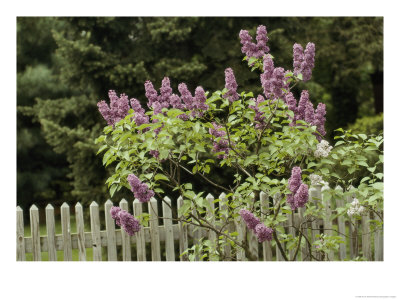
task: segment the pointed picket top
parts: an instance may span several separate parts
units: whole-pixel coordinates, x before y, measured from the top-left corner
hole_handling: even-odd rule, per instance
[[[19,206],[17,206],[16,209],[19,213],[21,211],[22,212],[23,211],[21,207]]]
[[[48,210],[54,210],[54,207],[49,203],[46,207],[45,209]]]
[[[82,208],[82,206],[80,202],[79,202],[77,203],[76,203],[75,207],[78,208]]]
[[[96,201],[92,201],[92,204],[91,202],[90,207],[98,207],[99,206]]]
[[[61,208],[69,208],[69,206],[65,201],[61,206]]]
[[[260,194],[260,198],[265,199],[263,198],[268,197],[268,193],[267,193],[263,191],[261,191]]]
[[[30,207],[30,211],[38,211],[39,210],[37,206],[34,204]]]
[[[133,202],[134,204],[141,203],[136,197]]]
[[[210,201],[211,199],[211,201],[214,200],[214,196],[210,193],[208,193],[208,196],[207,194],[206,199]]]
[[[109,204],[113,205],[113,203],[109,198],[105,203],[105,204]]]
[[[127,200],[125,200],[124,198],[119,202],[120,206],[124,204],[128,205],[126,204],[128,204]]]
[[[343,188],[339,185],[338,184],[335,188],[335,190],[343,190]]]
[[[152,196],[149,202],[156,203],[157,203],[157,200],[153,197]]]
[[[226,194],[223,192],[222,192],[219,197],[220,200],[221,198],[221,200],[226,198]]]
[[[182,201],[183,200],[182,196],[179,196],[177,200],[180,201]]]
[[[171,205],[171,201],[172,202],[170,198],[167,196],[165,196],[164,199],[167,203]]]

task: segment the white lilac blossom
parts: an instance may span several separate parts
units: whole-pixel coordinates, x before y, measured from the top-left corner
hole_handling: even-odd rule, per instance
[[[349,209],[347,211],[348,216],[350,217],[357,216],[361,216],[364,212],[364,207],[359,203],[358,199],[354,198]]]
[[[317,148],[315,152],[314,151],[314,156],[318,158],[319,157],[327,157],[329,154],[332,148],[326,140],[322,140],[317,146]]]
[[[320,185],[322,181],[322,177],[319,175],[315,174],[311,174],[309,177],[311,181],[311,185]]]

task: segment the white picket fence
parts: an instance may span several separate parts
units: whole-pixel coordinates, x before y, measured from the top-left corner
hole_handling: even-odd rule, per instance
[[[90,206],[90,232],[85,232],[83,208],[80,203],[76,203],[75,210],[76,232],[71,232],[70,208],[65,202],[60,208],[62,234],[55,234],[55,220],[54,207],[49,204],[45,209],[46,235],[40,236],[39,217],[39,210],[34,204],[30,209],[30,237],[24,237],[24,221],[22,208],[17,207],[17,261],[26,261],[26,253],[31,253],[33,261],[42,261],[42,253],[47,252],[49,261],[57,261],[57,251],[63,251],[63,261],[71,261],[73,249],[77,249],[79,261],[87,261],[87,249],[92,247],[93,261],[99,261],[103,260],[114,261],[121,260],[125,261],[138,260],[165,261],[188,260],[187,256],[182,256],[178,254],[195,244],[203,237],[213,241],[217,238],[215,232],[204,229],[194,230],[194,226],[172,220],[173,213],[170,199],[165,197],[162,203],[162,212],[158,212],[157,200],[153,198],[145,205],[137,200],[133,201],[133,214],[137,216],[143,213],[146,205],[150,216],[149,227],[145,227],[139,232],[131,237],[120,229],[116,229],[114,221],[109,213],[113,203],[109,200],[104,204],[105,230],[101,230],[99,207],[95,201]],[[363,216],[361,222],[353,220],[354,226],[342,216],[334,221],[335,228],[330,220],[331,210],[335,207],[344,207],[345,199],[337,199],[326,205],[321,193],[321,186],[312,186],[310,190],[310,199],[316,202],[323,201],[326,211],[326,220],[315,220],[309,224],[307,231],[308,237],[311,243],[316,240],[318,232],[328,235],[337,234],[333,229],[341,232],[346,243],[340,245],[338,253],[329,253],[325,260],[351,260],[362,255],[365,260],[383,261],[383,230],[370,231],[370,215]],[[239,242],[247,237],[250,247],[250,251],[254,257],[264,261],[283,261],[284,259],[274,242],[266,242],[259,244],[255,236],[245,228],[245,223],[238,219],[229,226],[230,231],[237,231]],[[294,226],[299,226],[304,220],[303,216],[304,208],[288,216],[288,220],[282,224],[285,228],[285,234],[294,234]],[[247,260],[244,251],[238,251],[231,256],[232,248],[228,245],[224,247],[223,251],[228,260]],[[261,191],[260,196],[261,208],[264,213],[270,204],[268,195]],[[300,261],[310,260],[308,247],[302,247],[297,258]],[[129,211],[128,201],[122,199],[118,205],[123,209]],[[215,204],[213,195],[209,194],[206,198],[213,210]],[[181,197],[177,201],[177,209],[184,204]],[[289,251],[289,259],[293,258],[295,249]],[[106,249],[107,257],[103,257],[102,249]],[[226,194],[221,194],[218,199],[224,199]],[[158,223],[162,215],[163,225]],[[283,249],[288,245],[282,243]],[[220,210],[228,208],[221,206]],[[176,220],[177,210],[174,215]],[[346,201],[352,201],[351,197]]]

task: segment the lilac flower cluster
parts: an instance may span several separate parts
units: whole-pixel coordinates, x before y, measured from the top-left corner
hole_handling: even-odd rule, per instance
[[[308,194],[308,186],[302,182],[301,177],[301,171],[300,167],[294,167],[293,169],[292,167],[292,172],[291,176],[288,181],[288,187],[292,194],[287,195],[287,202],[291,207],[292,210],[295,210],[296,208],[303,207],[307,203],[309,195]]]
[[[129,183],[131,187],[131,189],[134,194],[135,198],[136,198],[141,202],[147,202],[151,199],[150,198],[154,196],[154,191],[150,190],[146,184],[140,181],[140,179],[133,174],[129,174],[131,175],[128,175],[127,180]]]
[[[226,98],[231,102],[233,102],[239,99],[239,94],[237,93],[237,89],[238,85],[237,85],[235,77],[232,69],[231,68],[227,68],[225,71],[225,87],[228,91],[221,97]]]
[[[274,63],[270,55],[265,55],[263,61],[263,66],[264,72],[260,76],[261,84],[264,90],[264,93],[267,99],[277,99],[282,97],[286,92],[282,89],[289,90],[289,84],[287,81],[288,77],[284,76],[288,73],[284,69],[280,67],[276,68],[274,67]]]
[[[108,125],[113,125],[127,116],[130,108],[129,103],[128,96],[124,94],[121,94],[120,97],[117,96],[114,90],[109,91],[110,104],[110,108],[104,100],[97,103],[98,108],[103,117],[107,122]],[[130,101],[131,106],[135,113],[134,119],[137,126],[144,124],[149,122],[149,117],[145,114],[145,110],[141,107],[140,103],[137,99],[133,98]]]
[[[140,231],[141,227],[139,221],[132,215],[126,211],[121,209],[120,207],[113,206],[110,211],[112,217],[116,222],[117,225],[122,227],[124,230],[128,235],[133,236],[135,233]]]
[[[103,100],[97,103],[98,108],[101,114],[106,121],[108,125],[113,125],[117,122],[123,119],[128,114],[129,108],[129,103],[128,96],[121,94],[119,98],[114,90],[110,90],[108,94],[110,101],[110,106]]]
[[[292,74],[297,75],[301,73],[303,77],[303,81],[307,81],[311,79],[312,69],[314,68],[315,48],[315,43],[308,43],[304,52],[302,46],[296,43],[293,45],[293,66],[294,70]]]
[[[222,137],[226,136],[226,132],[223,130],[218,130],[222,128],[222,125],[219,125],[214,122],[212,124],[214,128],[209,128],[209,132],[212,136],[213,146],[213,152],[216,153],[220,152],[224,152],[226,154],[219,154],[217,157],[220,159],[224,158],[225,160],[228,156],[229,152],[229,143],[227,139],[226,139]],[[220,138],[218,141],[213,138]]]
[[[255,112],[256,113],[254,118],[255,124],[256,122],[255,128],[258,129],[264,129],[265,125],[265,118],[264,113],[260,111],[260,104],[265,101],[264,97],[262,95],[258,95],[257,99],[253,99],[251,100],[255,100],[255,105],[249,105],[249,108],[253,109]]]
[[[181,98],[177,95],[172,93],[172,89],[170,85],[170,81],[168,77],[165,77],[162,81],[162,85],[160,89],[160,94],[159,96],[151,81],[146,81],[145,85],[146,95],[148,102],[148,107],[153,109],[154,114],[158,114],[161,113],[163,108],[167,108],[171,107],[182,110],[189,110],[193,118],[194,117],[202,117],[205,111],[207,111],[209,107],[206,103],[206,97],[204,89],[201,87],[196,87],[195,94],[194,98],[184,83],[179,84],[178,89],[181,94]],[[189,117],[185,114],[177,116],[182,119],[186,121]],[[153,120],[153,122],[157,122],[157,120]]]
[[[253,43],[251,36],[247,30],[241,30],[239,34],[240,40],[242,46],[241,50],[248,58],[252,57],[259,58],[263,57],[265,54],[269,52],[269,47],[266,45],[268,41],[266,26],[261,25],[257,28],[256,37],[257,44]]]
[[[259,242],[261,243],[267,240],[267,241],[271,241],[272,239],[273,229],[266,227],[254,214],[249,211],[245,209],[241,209],[239,212],[240,216],[242,217],[246,224],[249,229],[253,231],[253,232],[257,237]]]
[[[145,115],[145,111],[140,104],[140,103],[137,99],[133,98],[130,101],[132,109],[134,110],[135,114],[135,115],[134,119],[137,126],[141,126],[140,125],[149,123],[149,116]],[[149,129],[149,128],[145,128],[144,131],[150,130]]]
[[[303,120],[311,125],[315,125],[317,130],[319,134],[316,134],[318,141],[321,141],[322,137],[326,134],[325,127],[324,127],[326,119],[325,118],[326,111],[326,107],[324,103],[319,103],[315,111],[312,103],[309,99],[309,94],[307,90],[303,90],[298,104],[295,98],[291,92],[285,95],[285,101],[288,106],[288,108],[294,112],[294,118],[292,118],[292,123],[291,121],[290,126],[295,126],[297,120]]]

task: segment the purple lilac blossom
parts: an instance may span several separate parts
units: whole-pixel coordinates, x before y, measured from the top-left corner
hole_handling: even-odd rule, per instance
[[[287,93],[282,90],[283,89],[289,90],[289,85],[285,76],[286,73],[282,67],[274,68],[274,64],[272,58],[268,55],[264,56],[263,63],[264,72],[260,75],[260,79],[262,87],[263,87],[265,96],[269,99],[274,99],[281,98]]]
[[[165,108],[169,106],[169,101],[170,97],[172,94],[172,89],[170,85],[170,81],[168,77],[164,77],[164,78],[162,81],[162,85],[160,89],[160,93],[159,102],[161,102]]]
[[[307,90],[303,90],[297,107],[296,106],[296,100],[292,93],[288,93],[285,97],[285,101],[288,106],[288,108],[294,112],[294,118],[289,118],[293,121],[288,125],[295,126],[297,120],[303,120],[311,125],[315,125],[317,130],[319,134],[314,133],[319,142],[326,133],[324,126],[326,119],[325,117],[326,113],[326,107],[324,103],[319,103],[316,110],[314,112],[314,107],[312,103],[309,98],[309,94]]]
[[[149,152],[151,155],[157,159],[159,158],[159,151],[155,150],[150,150]]]
[[[178,85],[178,89],[181,94],[181,98],[184,103],[187,110],[191,110],[194,108],[193,97],[189,90],[188,89],[185,83],[181,83]]]
[[[231,68],[227,68],[225,71],[225,87],[228,91],[221,97],[225,98],[229,98],[227,99],[231,102],[233,102],[239,99],[239,94],[237,93],[237,89],[238,85],[237,85],[235,77],[232,69]]]
[[[140,125],[149,123],[149,116],[145,115],[145,111],[142,107],[140,103],[137,99],[133,98],[130,101],[132,109],[134,110],[135,114],[135,115],[134,119],[137,126],[141,126]],[[148,131],[149,129],[150,128],[146,128],[142,131]]]
[[[291,172],[291,176],[288,181],[289,189],[292,193],[296,193],[301,184],[301,174],[302,172],[300,167],[294,166],[296,167],[293,167]]]
[[[270,49],[269,48],[267,45],[268,39],[266,27],[264,25],[260,25],[257,29],[256,35],[257,45],[256,43],[257,51],[255,57],[259,58],[263,57],[266,53],[268,53]]]
[[[239,32],[240,42],[242,45],[241,51],[249,58],[251,57],[260,58],[264,56],[265,54],[269,52],[269,47],[265,44],[268,42],[267,31],[265,25],[261,25],[257,27],[256,38],[257,44],[253,43],[251,36],[247,30],[242,30]]]
[[[132,215],[126,211],[125,210],[121,210],[118,214],[118,216],[120,220],[120,225],[129,236],[133,236],[136,232],[140,231],[141,227],[139,221]]]
[[[108,94],[110,101],[110,107],[104,100],[100,101],[97,105],[99,110],[103,117],[107,122],[108,125],[113,125],[124,118],[128,115],[129,108],[129,102],[128,98],[125,94],[121,94],[120,97],[117,96],[114,90],[110,90]]]
[[[289,205],[293,211],[297,208],[302,207],[307,203],[308,199],[308,186],[302,182],[301,177],[301,171],[300,167],[297,167],[297,166],[292,168],[292,174],[288,181],[288,187],[292,194],[287,195],[287,199],[286,200]]]
[[[204,111],[207,111],[209,107],[206,103],[206,97],[204,89],[200,86],[198,87],[197,87],[195,91],[195,95],[194,99],[195,101],[195,105],[196,111],[192,111],[192,115],[194,116],[201,117],[204,115]]]
[[[271,241],[273,237],[273,229],[270,228],[265,226],[263,223],[260,223],[255,226],[255,232],[257,236],[259,243],[261,243],[265,241]]]
[[[254,110],[256,114],[255,115],[254,120],[256,124],[255,127],[256,129],[260,129],[262,130],[265,126],[265,118],[264,113],[260,111],[260,103],[264,102],[265,100],[263,96],[262,95],[258,95],[257,99],[251,99],[255,101],[255,105],[249,105],[249,109],[250,108]]]
[[[158,101],[158,94],[150,80],[147,80],[145,83],[145,89],[146,93],[145,94],[148,100],[148,104],[147,104],[149,108],[152,108],[154,103]]]
[[[212,134],[213,147],[212,151],[215,153],[221,152],[225,152],[225,154],[220,154],[216,157],[220,159],[224,158],[227,159],[229,152],[229,143],[227,139],[226,139],[222,137],[226,136],[226,132],[223,130],[219,130],[224,126],[220,125],[219,125],[214,122],[212,124],[214,128],[209,128],[209,132],[211,136]],[[220,138],[218,141],[213,138]]]
[[[222,159],[222,158],[226,159],[228,157],[229,151],[229,143],[227,139],[221,139],[218,141],[214,141],[213,144],[213,150],[211,150],[215,153],[222,152],[224,152],[224,154],[219,154],[217,157],[217,158]]]
[[[209,134],[215,137],[222,137],[226,135],[226,132],[223,130],[219,130],[224,127],[221,125],[219,125],[214,122],[212,122],[212,124],[214,128],[209,128]]]
[[[293,74],[297,76],[300,72],[301,74],[301,66],[304,59],[304,55],[302,46],[300,44],[296,43],[293,46],[293,67],[294,69]]]
[[[317,131],[320,133],[317,136],[318,141],[321,141],[322,137],[320,136],[321,135],[324,136],[326,133],[324,125],[326,120],[325,116],[326,114],[326,108],[325,104],[321,103],[319,103],[315,112],[314,118],[314,122],[313,124],[317,126]]]
[[[295,43],[293,46],[293,66],[294,70],[292,74],[297,75],[301,73],[303,77],[303,81],[307,81],[311,79],[312,71],[314,67],[315,49],[315,43],[308,43],[303,53],[303,47],[299,44]]]
[[[306,184],[302,183],[296,192],[296,193],[294,196],[294,202],[297,208],[300,207],[305,207],[303,206],[307,203],[309,196],[308,191],[308,187]]]
[[[119,213],[121,210],[121,208],[116,206],[113,206],[110,211],[111,215],[111,216],[115,221],[116,219],[116,224],[119,226],[121,226],[119,215]]]
[[[257,45],[252,42],[252,38],[247,30],[242,30],[239,32],[240,42],[242,44],[242,48],[241,49],[242,53],[246,55],[248,58],[253,57],[256,55],[257,49]]]
[[[240,215],[246,223],[247,227],[255,233],[255,229],[257,225],[261,223],[259,219],[252,213],[249,210],[245,209],[241,209],[239,212]]]
[[[129,183],[131,187],[131,189],[134,194],[135,198],[137,198],[141,203],[147,202],[151,199],[150,198],[154,196],[154,191],[150,190],[146,184],[140,181],[140,179],[133,174],[129,174],[127,178],[127,180]]]

